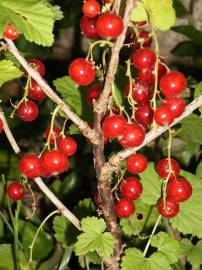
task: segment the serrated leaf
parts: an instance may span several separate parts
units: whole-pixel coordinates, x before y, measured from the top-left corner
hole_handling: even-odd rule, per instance
[[[131,16],[131,20],[135,22],[144,21],[148,21],[148,16],[144,6],[141,2],[138,2],[136,6],[133,9]]]
[[[77,242],[75,245],[75,251],[78,256],[85,255],[89,253],[89,252],[98,251],[101,255],[105,259],[109,257],[113,252],[114,241],[113,236],[110,234],[112,233],[104,232],[106,228],[106,224],[103,219],[98,219],[95,217],[87,217],[87,218],[81,220],[81,228],[83,232],[82,234],[77,237]]]
[[[53,221],[53,228],[55,232],[55,234],[54,235],[57,240],[58,241],[63,244],[64,247],[67,247],[69,243],[69,236],[71,236],[71,232],[69,232],[70,223],[69,222],[64,216],[56,216]]]
[[[180,246],[177,240],[174,239],[169,236],[164,232],[160,232],[152,237],[151,241],[151,245],[154,247],[158,248],[158,252],[160,252],[166,256],[171,264],[172,264],[178,261],[180,252]]]
[[[196,176],[188,172],[182,171],[181,171],[180,175],[181,175],[187,179],[191,183],[193,191],[190,199],[180,204],[180,211],[178,215],[170,220],[171,224],[175,228],[179,231],[185,234],[191,234],[194,236],[202,237],[202,199],[201,201],[202,195],[202,181]]]
[[[185,256],[186,256],[187,261],[191,264],[195,266],[200,266],[202,263],[202,255],[201,257],[202,251],[202,240],[198,241],[199,242],[195,245],[192,244],[190,240],[186,239],[182,239],[180,242],[180,243],[182,254],[180,255]]]
[[[62,96],[65,103],[69,105],[72,110],[80,116],[81,116],[82,110],[82,99],[80,90],[76,87],[75,83],[73,82],[69,76],[65,76],[65,77],[60,78],[53,81],[53,83],[59,93],[61,93]]]
[[[64,18],[64,16],[60,6],[56,5],[55,5],[53,6],[52,7],[53,12],[54,16],[55,21],[56,20],[60,20]]]
[[[126,219],[121,219],[120,224],[125,234],[130,235],[136,235],[143,231],[144,229],[144,232],[154,225],[158,217],[158,213],[156,207],[154,206],[148,206],[150,205],[144,203],[140,198],[139,200],[135,201],[136,209],[135,214],[133,214],[130,218]]]
[[[142,201],[147,204],[151,205],[155,205],[157,201],[160,197],[161,195],[161,191],[162,181],[160,177],[157,174],[154,168],[154,163],[149,163],[147,168],[144,172],[140,174],[140,176],[144,191],[141,197]]]
[[[172,30],[178,33],[180,33],[188,37],[194,42],[198,45],[201,46],[202,44],[202,32],[196,29],[194,26],[190,25],[180,25],[182,26],[177,26],[172,28]]]
[[[22,0],[18,1],[14,0],[0,0],[0,8],[1,12],[0,23],[11,22],[17,30],[21,33],[23,33],[26,39],[31,42],[34,42],[39,45],[48,46],[52,46],[54,39],[53,32],[54,20],[54,16],[52,8],[45,2],[41,0]]]
[[[0,86],[4,84],[4,83],[13,79],[19,78],[19,77],[23,75],[23,73],[15,66],[14,65],[12,61],[8,60],[4,60],[0,61]]]
[[[171,268],[168,260],[165,255],[159,252],[155,252],[148,258],[146,258],[144,257],[142,252],[136,248],[128,248],[127,250],[126,248],[125,254],[123,257],[121,265],[121,270],[167,270],[171,270]]]
[[[167,31],[168,30],[173,26],[175,25],[176,20],[176,16],[175,11],[173,7],[173,1],[171,0],[142,0],[142,2],[144,5],[149,15],[151,23],[156,27],[163,31]]]
[[[189,136],[190,140],[191,140],[197,143],[201,144],[202,140],[202,118],[194,114],[192,114],[190,115],[181,121],[182,128],[182,132]]]

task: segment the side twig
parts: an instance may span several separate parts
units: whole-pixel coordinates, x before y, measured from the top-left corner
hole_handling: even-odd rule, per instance
[[[78,115],[73,112],[70,108],[54,91],[39,74],[39,73],[34,70],[27,62],[20,53],[16,47],[13,41],[10,40],[5,38],[6,41],[8,46],[8,49],[18,61],[27,72],[40,86],[50,99],[52,99],[55,103],[59,105],[62,111],[67,115],[69,119],[77,125],[83,134],[85,136],[89,138],[91,142],[95,143],[96,145],[97,141],[94,130],[91,129],[87,123],[87,122],[83,121]],[[4,43],[3,45],[5,47],[6,47]]]

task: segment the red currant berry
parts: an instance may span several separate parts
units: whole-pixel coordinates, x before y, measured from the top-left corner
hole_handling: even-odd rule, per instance
[[[163,159],[162,159],[157,163],[156,170],[157,174],[164,180],[168,176],[169,172],[169,163],[167,158]],[[170,159],[171,171],[170,177],[169,178],[170,180],[174,180],[174,179],[178,178],[178,177],[180,173],[180,166],[178,162],[174,159]]]
[[[132,57],[132,61],[134,65],[138,70],[143,69],[152,69],[154,67],[156,60],[156,56],[155,52],[150,49],[146,48],[142,48],[144,49],[140,49],[134,53]]]
[[[69,168],[69,163],[67,158],[61,151],[57,150],[52,150],[44,153],[41,158],[41,165],[48,171],[52,174],[57,175],[55,174],[59,174],[63,172]]]
[[[50,177],[51,175],[52,177],[52,173],[50,172],[41,164],[40,171],[40,176],[46,178]]]
[[[130,123],[126,124],[123,131],[121,136],[119,140],[119,142],[122,146],[126,148],[139,146],[140,145],[143,143],[145,137],[145,133],[143,128],[139,124],[133,123]]]
[[[22,157],[19,162],[19,168],[20,170],[26,177],[31,178],[35,178],[39,176],[41,171],[40,160],[36,155],[26,155]]]
[[[139,33],[139,38],[143,39],[144,40],[140,43],[142,43],[142,47],[150,47],[152,42],[152,38],[150,37],[148,32],[144,30],[140,30]]]
[[[38,59],[32,58],[34,59],[29,59],[28,62],[30,66],[31,64],[31,68],[32,67],[43,77],[45,74],[45,67],[43,63],[43,62]]]
[[[60,137],[60,128],[59,128],[55,126],[54,125],[52,132],[52,134],[50,136],[50,144],[54,144],[56,140]],[[48,127],[45,132],[45,138],[47,142],[49,137],[50,131],[50,129],[52,128]]]
[[[173,122],[174,118],[172,113],[169,107],[170,106],[164,105],[163,105],[157,108],[155,112],[154,113],[154,119],[157,124],[161,126],[168,126]]]
[[[19,107],[17,109],[17,113],[20,119],[27,122],[30,122],[36,119],[38,115],[38,107],[34,101],[28,100],[29,101],[24,101],[20,103]]]
[[[10,199],[15,201],[20,200],[22,200],[24,197],[24,188],[22,184],[18,182],[14,182],[10,184],[7,187],[7,195],[9,198]]]
[[[178,117],[184,112],[186,105],[184,98],[180,97],[171,97],[166,100],[166,105],[168,106],[172,113],[174,118],[177,118]]]
[[[107,12],[108,13],[101,14],[98,18],[96,25],[96,28],[98,33],[100,37],[105,38],[117,38],[121,33],[123,29],[123,22],[121,17],[113,13]]]
[[[102,85],[98,83],[98,84],[93,85],[88,91],[87,94],[87,100],[89,104],[89,105],[93,105],[93,100],[95,99],[96,101],[99,97],[102,89]]]
[[[81,19],[80,22],[80,28],[82,32],[87,38],[91,39],[95,39],[99,38],[99,35],[98,35],[96,27],[97,17],[93,18],[90,18],[84,15]]]
[[[133,177],[129,177],[125,179],[124,179],[120,187],[120,192],[123,196],[125,199],[130,200],[137,200],[141,195],[143,191],[143,187],[141,183],[137,178]]]
[[[47,96],[46,94],[38,84],[36,81],[32,80],[29,90],[29,97],[33,99],[34,100],[39,101],[44,100]]]
[[[3,37],[7,38],[11,40],[14,40],[18,38],[19,36],[19,32],[15,29],[11,23],[8,23],[8,24],[3,34]]]
[[[169,181],[167,188],[167,195],[172,196],[175,200],[177,202],[183,202],[187,200],[191,197],[192,193],[192,187],[189,181],[184,178],[178,178],[177,180],[173,180]]]
[[[126,159],[126,169],[130,172],[136,174],[138,174],[144,171],[145,169],[146,171],[148,160],[147,162],[147,158],[143,155],[139,153],[135,153],[137,154],[133,154]]]
[[[153,111],[149,103],[141,103],[143,104],[139,104],[136,111],[135,112],[135,118],[137,122],[145,127],[146,126],[152,124],[153,120]]]
[[[102,206],[102,202],[98,191],[96,191],[95,193],[94,191],[94,195],[93,198],[96,205],[101,208]]]
[[[0,120],[0,135],[2,133],[3,129],[3,123],[1,119]]]
[[[170,97],[175,96],[180,94],[185,90],[187,85],[185,76],[180,72],[176,71],[172,71],[163,75],[160,80],[160,89],[163,95],[167,97]]]
[[[137,80],[133,83],[132,88],[132,96],[135,102],[136,101],[138,103],[143,103],[148,102],[152,95],[152,93],[151,89],[149,85],[144,83],[139,80]],[[130,87],[130,84],[127,84],[125,89],[125,93],[127,97],[128,96]]]
[[[103,122],[102,127],[103,132],[106,137],[111,138],[115,138],[121,134],[123,134],[122,133],[124,129],[125,124],[126,126],[126,121],[124,117],[120,115],[111,115],[107,117],[106,117]]]
[[[74,81],[78,84],[84,86],[86,86],[93,82],[93,81],[95,78],[96,72],[94,67],[92,63],[82,58],[78,58],[74,60],[73,60],[70,65],[68,71],[69,75],[73,81]]]
[[[99,2],[98,2],[95,0],[88,0],[86,1],[85,1],[83,5],[82,10],[85,15],[89,17],[93,17],[97,16],[100,12],[100,6]]]
[[[116,215],[120,218],[127,218],[134,214],[135,210],[135,207],[132,201],[128,200],[127,200],[123,198],[124,199],[120,199],[115,206],[115,211]]]
[[[138,76],[140,80],[140,82],[141,82],[150,86],[150,87],[154,85],[155,81],[155,77],[153,71],[153,69],[140,69],[142,70],[138,70]]]
[[[165,200],[165,204],[164,206],[164,202],[163,198],[162,198],[158,201],[157,208],[160,215],[167,218],[171,218],[176,216],[179,212],[180,208],[179,210],[179,205],[175,200],[175,199],[169,196],[168,197],[167,196]]]
[[[148,23],[145,21],[140,21],[138,22],[134,22],[134,25],[138,27],[143,27]]]
[[[71,156],[74,155],[77,149],[77,144],[75,140],[71,137],[61,137],[57,139],[57,143],[58,149],[62,152],[67,156]]]
[[[160,80],[160,79],[167,71],[164,60],[162,59],[161,58],[159,63],[158,61],[158,80]]]

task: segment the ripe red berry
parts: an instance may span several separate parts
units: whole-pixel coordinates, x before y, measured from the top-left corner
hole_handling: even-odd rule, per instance
[[[160,58],[160,62],[158,62],[158,80],[160,80],[160,79],[167,71],[164,60]]]
[[[185,76],[180,72],[176,71],[172,71],[163,75],[160,80],[160,89],[163,95],[167,97],[170,97],[175,96],[180,94],[185,90],[187,85]]]
[[[29,97],[34,100],[39,101],[44,100],[47,96],[45,92],[43,90],[38,84],[36,81],[32,80],[31,83],[29,90]]]
[[[121,134],[123,134],[122,133],[124,129],[125,124],[126,126],[126,121],[124,117],[120,115],[114,115],[116,114],[112,115],[111,115],[105,118],[102,125],[102,129],[105,136],[109,138],[115,138]]]
[[[99,35],[98,35],[96,27],[97,17],[93,18],[90,18],[84,15],[81,19],[80,22],[80,28],[82,32],[87,38],[91,39],[95,39],[99,38]]]
[[[89,17],[93,17],[97,16],[100,12],[100,5],[98,1],[94,0],[86,0],[83,5],[82,10],[85,15]]]
[[[0,135],[2,133],[3,129],[3,123],[1,119],[0,120]]]
[[[166,104],[169,108],[171,111],[174,118],[177,118],[178,117],[184,112],[186,105],[184,98],[180,97],[173,97],[166,99]]]
[[[98,33],[100,37],[105,38],[117,38],[121,33],[123,29],[123,22],[121,17],[113,13],[109,12],[106,13],[102,14],[98,17],[98,19],[96,24],[96,28]]]
[[[59,174],[63,172],[68,169],[69,165],[68,159],[67,158],[61,151],[57,150],[52,150],[44,153],[41,158],[41,165],[48,171],[52,174],[54,175]]]
[[[173,197],[174,198],[176,202],[183,202],[187,200],[191,197],[192,193],[192,187],[189,181],[184,178],[177,178],[179,179],[169,181],[167,188],[167,193],[168,195]]]
[[[155,77],[153,71],[153,69],[142,69],[138,70],[138,76],[140,80],[140,82],[141,82],[148,85],[148,86],[152,87],[154,85],[155,81]]]
[[[24,101],[20,103],[19,107],[17,109],[17,113],[20,119],[24,121],[28,122],[32,121],[36,119],[38,115],[38,107],[35,102],[34,102],[30,100],[26,101]]]
[[[126,124],[123,131],[121,136],[119,140],[119,142],[122,146],[126,148],[139,146],[140,145],[143,143],[145,137],[145,133],[143,128],[139,124],[133,123],[130,123]]]
[[[56,141],[60,136],[60,128],[59,128],[55,126],[53,126],[53,130],[51,131],[53,131],[51,135],[50,136],[50,144],[54,144]],[[48,140],[48,139],[50,132],[50,127],[48,127],[45,132],[45,138],[47,142]]]
[[[40,172],[40,176],[43,177],[47,178],[51,176],[53,174],[50,172],[41,164]]]
[[[138,22],[134,22],[135,26],[139,27],[143,27],[148,23],[145,21],[140,21]]]
[[[135,153],[137,154],[133,154],[126,159],[126,169],[130,172],[136,174],[138,174],[144,171],[147,167],[147,162],[148,164],[147,158],[143,155],[139,153]]]
[[[135,118],[137,122],[145,127],[146,126],[152,124],[153,120],[153,111],[149,103],[141,103],[143,104],[139,104],[136,111],[135,112]]]
[[[149,36],[149,32],[148,32],[144,30],[140,30],[139,33],[139,38],[143,39],[144,40],[140,43],[142,43],[142,47],[150,47],[152,42],[152,38]]]
[[[57,139],[57,143],[58,149],[62,152],[67,156],[71,156],[74,155],[77,149],[77,144],[75,140],[71,137],[61,137]]]
[[[157,174],[164,180],[168,176],[169,172],[169,163],[167,158],[163,159],[162,159],[157,163],[156,170]],[[172,180],[177,179],[180,173],[180,166],[178,162],[174,159],[170,159],[171,171],[171,173],[169,179]]]
[[[45,75],[45,67],[43,63],[43,62],[38,59],[32,58],[34,59],[29,59],[28,62],[30,66],[31,64],[31,67],[35,69],[42,77]]]
[[[96,72],[94,67],[92,63],[82,58],[78,58],[74,60],[73,60],[70,65],[68,71],[69,75],[73,81],[74,81],[78,84],[84,86],[86,86],[93,82],[94,78],[95,78]]]
[[[151,97],[152,96],[152,92],[150,86],[137,79],[133,84],[132,87],[132,96],[135,102],[136,101],[138,103],[143,103],[148,102],[148,101]],[[130,84],[127,84],[125,88],[125,92],[126,96],[128,96],[130,89]]]
[[[14,40],[18,38],[19,36],[19,32],[15,29],[11,23],[7,23],[9,24],[7,25],[5,31],[4,29],[3,37],[7,38],[11,40]]]
[[[167,196],[165,200],[165,204],[164,206],[164,202],[163,198],[160,199],[157,204],[157,208],[160,215],[167,218],[171,218],[176,216],[179,212],[179,205],[175,200],[175,199],[169,196]]]
[[[127,200],[123,198],[124,199],[120,199],[115,206],[115,211],[116,215],[120,218],[127,218],[134,214],[135,210],[135,207],[132,201],[128,200]]]
[[[39,176],[41,171],[40,160],[36,155],[26,155],[22,157],[19,162],[19,168],[20,170],[26,177],[31,178],[35,178]]]
[[[87,94],[87,100],[90,106],[91,104],[92,106],[94,98],[95,100],[99,98],[102,88],[102,85],[98,83],[99,84],[96,84],[89,88]]]
[[[155,52],[150,49],[146,48],[142,48],[144,49],[140,49],[134,53],[132,57],[132,61],[134,65],[138,70],[143,69],[152,69],[154,67],[156,60],[156,56]]]
[[[125,199],[130,200],[137,200],[141,195],[143,191],[143,187],[141,183],[137,178],[133,177],[129,177],[125,179],[124,179],[120,187],[120,192],[123,196]]]
[[[7,187],[7,195],[9,198],[10,199],[15,201],[20,200],[22,200],[24,197],[24,188],[22,184],[18,182],[14,182],[10,184]]]
[[[161,126],[168,126],[173,122],[174,118],[172,113],[169,107],[165,104],[161,106],[156,109],[154,113],[154,119],[157,124]]]

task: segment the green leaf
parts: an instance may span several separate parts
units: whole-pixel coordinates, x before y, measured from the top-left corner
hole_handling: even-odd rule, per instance
[[[59,265],[62,258],[62,254],[61,250],[56,250],[52,256],[46,261],[42,262],[37,270],[41,270],[54,269],[58,269],[58,265]]]
[[[144,191],[141,198],[144,203],[151,205],[155,205],[158,199],[160,198],[161,194],[161,189],[162,181],[155,171],[154,167],[154,163],[149,163],[147,168],[144,172],[140,174],[140,176]]]
[[[181,57],[189,56],[194,57],[196,57],[198,55],[200,48],[196,44],[191,41],[184,41],[179,43],[178,43],[176,47],[170,51],[175,55]]]
[[[181,169],[180,175],[181,175],[187,179],[191,183],[193,191],[192,195],[190,199],[180,204],[180,211],[178,215],[170,220],[171,224],[175,228],[179,231],[185,234],[191,234],[194,236],[202,237],[202,199],[201,201],[202,195],[202,181],[196,176],[188,172],[182,171]]]
[[[0,3],[1,16],[0,19],[0,24],[6,22],[12,22],[15,28],[21,33],[23,33],[26,39],[31,42],[34,42],[39,45],[48,46],[52,46],[54,39],[53,34],[54,14],[52,8],[45,2],[41,0],[22,0],[18,1],[14,0],[1,0]]]
[[[159,252],[165,255],[171,264],[172,264],[178,261],[180,252],[180,246],[177,240],[174,239],[169,236],[164,232],[160,232],[152,237],[151,241],[151,245],[154,247],[158,248],[158,252]]]
[[[182,132],[189,136],[190,140],[191,140],[197,143],[201,144],[202,140],[202,118],[194,114],[192,114],[190,115],[181,121],[182,128]]]
[[[54,16],[55,21],[56,20],[60,20],[64,18],[64,16],[60,6],[56,5],[55,5],[53,6],[52,7],[53,12]]]
[[[78,127],[74,124],[71,124],[68,128],[68,132],[70,135],[81,134],[81,132]]]
[[[194,42],[198,45],[201,46],[202,44],[202,32],[196,29],[194,26],[190,25],[183,25],[181,26],[177,26],[172,28],[172,30],[178,33],[180,33],[188,37]]]
[[[202,163],[201,161],[197,167],[196,174],[196,175],[198,178],[202,178]]]
[[[68,265],[70,260],[72,256],[72,249],[68,248],[67,247],[65,251],[62,259],[58,270],[65,270],[67,269],[67,265]]]
[[[194,266],[200,266],[202,263],[202,255],[201,257],[202,251],[202,240],[198,241],[199,242],[195,245],[192,244],[190,240],[186,239],[182,239],[180,242],[181,249],[183,257],[184,256],[186,256],[187,261]]]
[[[126,219],[121,219],[120,223],[125,234],[129,235],[136,235],[143,231],[144,229],[144,232],[150,228],[154,225],[158,217],[158,215],[157,210],[155,206],[148,206],[150,205],[144,203],[140,198],[139,200],[135,201],[136,209],[135,214],[133,214],[130,218]]]
[[[199,82],[196,87],[195,89],[194,96],[195,99],[201,96],[202,94],[202,82]],[[199,110],[202,114],[202,106],[201,107],[200,105]]]
[[[60,78],[53,81],[53,83],[59,93],[61,93],[63,98],[64,102],[69,105],[72,110],[80,116],[81,116],[82,112],[82,101],[81,94],[80,90],[76,87],[75,83],[73,82],[69,76],[65,76],[65,77]]]
[[[50,234],[47,233],[42,230],[41,230],[38,235],[35,242],[33,250],[33,260],[38,260],[43,258],[47,256],[53,248],[53,240]],[[30,223],[31,222],[28,222],[20,220],[19,224],[20,226],[20,233],[22,240],[22,244],[25,250],[27,255],[31,254],[30,253],[30,248],[29,248],[32,242],[38,228]]]
[[[114,241],[113,236],[110,234],[112,233],[104,232],[106,228],[106,225],[103,219],[98,219],[95,217],[88,217],[81,220],[81,228],[83,232],[83,233],[78,236],[77,239],[78,240],[76,244],[75,245],[75,251],[77,256],[85,255],[89,253],[89,252],[98,251],[101,255],[105,259],[109,257],[113,252]]]
[[[144,5],[149,15],[151,23],[156,27],[163,31],[167,31],[168,30],[173,26],[175,25],[176,20],[176,16],[175,11],[173,7],[173,1],[171,0],[142,0],[142,2]]]
[[[61,215],[62,216],[56,216],[53,221],[53,228],[55,232],[55,234],[54,235],[57,240],[58,241],[63,244],[64,247],[67,247],[70,243],[69,238],[71,238],[72,234],[70,228],[71,228],[70,223],[65,217]]]
[[[84,200],[80,200],[76,206],[74,208],[74,212],[76,216],[80,219],[81,219],[88,216],[92,216],[93,214],[94,211],[95,213],[96,208],[91,198],[85,198]]]
[[[144,6],[141,2],[138,2],[136,6],[133,9],[131,16],[131,20],[135,22],[144,21],[148,21],[148,16]]]
[[[5,82],[18,78],[24,74],[15,66],[14,65],[12,61],[8,60],[3,60],[1,61],[0,62],[0,86],[2,86]]]
[[[148,258],[144,257],[142,252],[136,248],[129,248],[125,250],[125,254],[123,257],[121,265],[121,270],[167,270],[171,270],[171,268],[168,260],[166,256],[163,254],[159,252],[155,252]]]
[[[180,0],[174,0],[173,3],[173,5],[175,9],[177,17],[181,17],[185,16],[189,14],[188,12],[182,3],[182,1]]]

